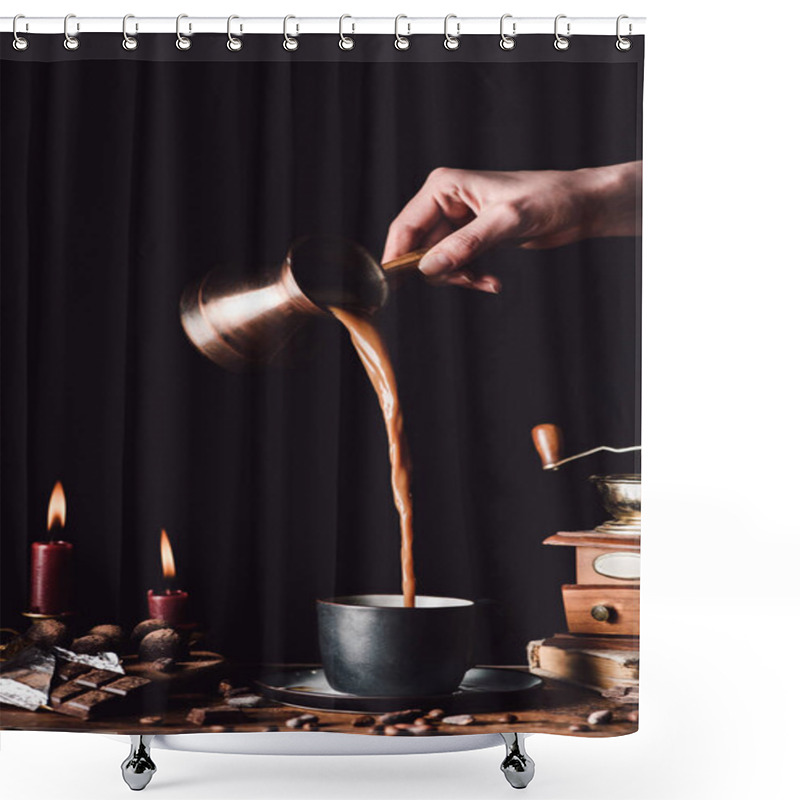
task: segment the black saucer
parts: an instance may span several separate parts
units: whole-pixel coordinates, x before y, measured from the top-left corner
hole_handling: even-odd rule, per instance
[[[535,692],[542,682],[541,678],[526,672],[509,669],[479,667],[468,670],[457,692],[445,695],[392,697],[388,696],[365,697],[339,693],[330,687],[321,668],[284,670],[267,673],[257,682],[266,695],[272,699],[285,704],[308,709],[356,712],[383,712],[416,707],[426,710],[438,707],[450,713],[471,713],[519,710],[533,707]]]

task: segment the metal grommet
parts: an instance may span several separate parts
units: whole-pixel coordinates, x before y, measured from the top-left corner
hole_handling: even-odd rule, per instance
[[[448,30],[448,24],[450,19],[457,19],[457,15],[453,14],[449,14],[445,17],[444,24],[444,37],[443,46],[448,50],[456,50],[460,45],[459,37],[460,35],[460,22],[456,21],[456,32],[455,36],[451,35]]]
[[[555,49],[562,51],[566,51],[570,45],[570,40],[559,33],[559,20],[568,18],[565,14],[560,14],[555,17],[554,26],[554,33],[555,37],[554,44]],[[571,35],[571,23],[567,22],[566,30],[567,32],[567,36]]]
[[[69,20],[72,18],[76,18],[76,14],[67,14],[64,19],[64,40],[63,45],[65,49],[72,51],[77,50],[80,45],[78,38],[69,34],[68,27]],[[79,31],[79,24],[76,24],[76,31]]]
[[[188,14],[179,14],[176,19],[176,46],[180,51],[185,51],[191,48],[192,44],[191,39],[181,34],[180,25],[182,19],[188,18]],[[192,28],[191,23],[189,23],[189,31],[191,32]]]
[[[14,16],[12,26],[13,40],[12,45],[15,50],[19,51],[23,51],[27,49],[30,44],[26,38],[19,36],[17,29],[17,24],[19,19],[25,19],[24,15],[20,14]],[[26,22],[26,32],[28,28],[28,24]]]
[[[351,15],[345,14],[340,17],[339,24],[339,48],[346,51],[352,50],[355,45],[354,39],[350,36],[345,36],[343,32],[343,24],[345,19],[352,19]],[[355,33],[355,24],[351,23],[351,33]]]
[[[289,20],[297,19],[293,15],[288,15],[284,18],[283,31],[284,38],[283,45],[284,49],[288,51],[295,51],[299,45],[299,39],[289,36],[287,27]],[[296,25],[296,34],[299,34],[299,25]]]
[[[617,17],[616,26],[616,32],[617,40],[615,44],[616,48],[621,52],[625,52],[631,49],[632,43],[630,39],[622,36],[620,31],[621,27],[621,20],[630,18],[626,15],[621,15]],[[632,35],[632,26],[630,22],[628,24],[628,35]]]
[[[504,28],[505,20],[513,18],[513,15],[509,14],[504,14],[500,20],[500,47],[504,50],[512,50],[516,44],[515,38],[516,34],[516,23],[512,21],[512,32],[510,36],[505,33]]]
[[[134,51],[138,46],[138,41],[135,36],[129,36],[127,32],[127,20],[136,18],[132,14],[128,14],[123,17],[122,28],[123,39],[121,44],[124,49],[128,51]],[[135,30],[138,31],[138,22],[135,25]]]
[[[408,38],[411,34],[410,23],[407,23],[407,31],[406,36],[401,36],[399,32],[399,21],[402,19],[407,19],[406,15],[402,14],[395,17],[395,40],[394,45],[396,49],[401,51],[408,50],[410,46],[410,39]]]
[[[228,17],[227,26],[227,32],[228,40],[226,45],[229,51],[236,52],[242,49],[243,45],[242,38],[234,37],[231,32],[231,24],[234,19],[239,19],[238,15],[232,15]],[[240,34],[242,30],[242,26],[240,23]]]

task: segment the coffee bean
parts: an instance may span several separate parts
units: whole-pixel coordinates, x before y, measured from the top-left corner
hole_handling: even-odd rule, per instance
[[[637,709],[628,713],[626,717],[627,720],[634,723],[639,723],[639,713]]]
[[[139,723],[145,725],[160,725],[163,721],[163,716],[144,716],[139,719]]]
[[[319,721],[317,716],[312,714],[304,714],[297,717],[289,719],[285,723],[288,728],[301,728],[308,723],[315,724]]]
[[[233,689],[233,685],[231,681],[227,679],[224,679],[219,682],[218,686],[218,690],[219,694],[226,696]]]
[[[375,721],[374,717],[367,715],[361,715],[354,718],[351,723],[353,727],[369,727],[374,725]]]
[[[457,715],[444,717],[441,723],[450,725],[463,726],[471,725],[475,723],[474,717],[468,714]]]
[[[611,711],[607,709],[603,709],[590,713],[587,718],[587,722],[591,725],[598,725],[607,724],[611,722],[613,718],[613,715]]]
[[[425,735],[436,731],[437,729],[434,725],[426,724],[416,724],[411,726],[406,730],[413,735]]]
[[[518,722],[518,717],[512,713],[505,713],[497,718],[497,723],[510,724]]]
[[[445,711],[440,708],[436,708],[429,711],[425,716],[429,721],[437,721],[442,719],[445,715]]]
[[[569,726],[569,730],[575,732],[584,732],[590,730],[589,726],[584,724],[573,724]]]
[[[389,736],[396,736],[409,735],[407,728],[400,728],[396,726],[392,725],[387,725],[384,730],[384,735]]]
[[[424,715],[422,709],[408,709],[408,710],[386,713],[379,717],[380,722],[387,725],[393,725],[397,723],[408,723],[412,722],[417,718]]]

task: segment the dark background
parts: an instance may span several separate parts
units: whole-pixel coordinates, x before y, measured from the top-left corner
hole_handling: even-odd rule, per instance
[[[62,479],[68,499],[66,537],[76,545],[80,623],[135,622],[146,616],[146,589],[160,587],[159,532],[164,526],[173,541],[180,586],[188,590],[211,646],[239,659],[308,661],[317,659],[314,598],[350,593],[400,591],[399,530],[390,490],[386,441],[378,404],[344,331],[331,318],[312,322],[295,344],[292,366],[231,375],[193,351],[179,324],[178,300],[185,285],[220,264],[242,271],[279,263],[292,239],[305,233],[332,232],[356,239],[379,257],[388,225],[432,169],[573,169],[641,158],[641,63],[559,62],[504,56],[493,36],[470,44],[483,60],[443,60],[441,42],[419,42],[397,62],[389,37],[381,37],[387,60],[349,61],[331,41],[327,60],[292,59],[275,45],[275,59],[203,61],[194,46],[191,61],[75,57],[54,63],[2,56],[2,93],[2,322],[1,625],[19,627],[27,599],[29,542],[44,538],[47,503],[54,480]],[[568,454],[602,444],[623,446],[639,442],[639,240],[622,238],[590,241],[550,251],[497,250],[475,264],[501,276],[505,290],[498,296],[430,286],[414,275],[397,287],[380,319],[395,360],[413,460],[418,592],[481,600],[479,662],[523,663],[525,642],[564,628],[560,586],[573,580],[573,551],[540,545],[554,531],[591,527],[605,519],[587,475],[639,468],[633,456],[596,455],[553,474],[543,472],[529,437],[532,425],[550,420],[565,428]],[[379,47],[362,36],[357,43],[362,60]]]

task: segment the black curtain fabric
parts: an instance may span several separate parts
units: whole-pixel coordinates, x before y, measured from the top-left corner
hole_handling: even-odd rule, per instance
[[[167,529],[176,555],[178,585],[191,593],[192,615],[208,633],[207,646],[248,662],[316,662],[315,599],[344,594],[400,591],[399,530],[390,490],[386,439],[377,402],[344,330],[331,317],[310,320],[293,344],[291,364],[233,374],[197,353],[181,329],[177,304],[184,287],[218,266],[240,273],[279,263],[294,238],[314,232],[355,239],[379,257],[390,222],[436,166],[491,170],[569,169],[641,159],[642,42],[630,54],[616,51],[613,37],[589,37],[558,54],[550,37],[527,37],[510,53],[499,49],[496,36],[465,38],[459,51],[445,52],[439,37],[414,37],[411,50],[398,54],[390,37],[358,37],[353,53],[341,53],[334,37],[304,37],[296,54],[284,52],[280,37],[249,37],[241,54],[227,52],[222,36],[197,37],[191,52],[179,53],[170,35],[146,37],[136,52],[126,53],[115,35],[85,35],[79,52],[65,52],[59,37],[33,36],[26,54],[2,44],[2,602],[0,624],[18,628],[27,602],[30,544],[44,537],[50,488],[60,478],[68,496],[65,538],[74,542],[78,583],[75,605],[82,626],[115,621],[128,627],[147,616],[146,590],[160,587],[159,532]],[[396,366],[413,461],[418,592],[479,600],[478,662],[524,664],[526,641],[564,629],[560,584],[573,582],[574,551],[541,546],[552,532],[590,528],[606,518],[588,475],[639,469],[633,456],[600,455],[545,474],[529,438],[532,425],[553,421],[564,428],[569,453],[604,444],[621,446],[639,443],[640,241],[611,237],[539,252],[498,248],[473,265],[501,276],[505,289],[497,296],[429,284],[414,274],[395,286],[380,319]]]

